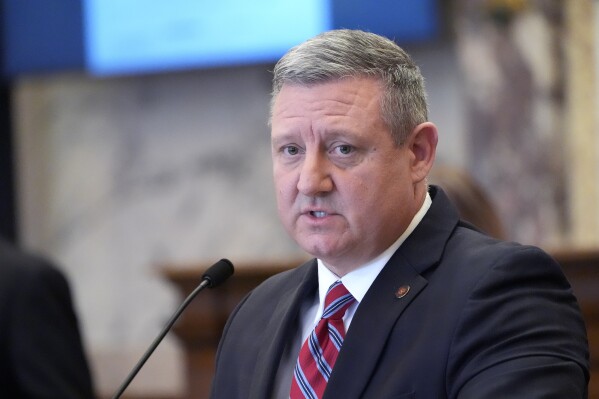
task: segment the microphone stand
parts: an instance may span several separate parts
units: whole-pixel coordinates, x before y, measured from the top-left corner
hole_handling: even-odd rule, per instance
[[[119,399],[122,394],[154,351],[159,344],[171,328],[183,311],[195,297],[196,295],[206,287],[211,286],[211,281],[208,279],[203,279],[199,285],[195,289],[185,300],[179,307],[163,329],[153,342],[122,384],[118,390],[112,398],[113,399]]]

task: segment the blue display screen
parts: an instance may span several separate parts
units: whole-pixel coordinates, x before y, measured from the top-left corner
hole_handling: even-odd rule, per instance
[[[216,1],[176,0],[149,2],[145,0],[85,0],[85,20],[87,66],[90,71],[101,74],[134,71],[149,69],[154,70],[252,63],[274,60],[290,47],[328,28],[330,20],[326,0],[255,0],[251,1],[223,0]]]
[[[274,62],[291,47],[320,32],[335,28],[358,28],[382,34],[401,43],[434,39],[439,33],[439,20],[437,0],[288,0],[221,0],[217,1],[197,0],[3,0],[4,76],[11,76],[68,69],[84,70],[98,76],[132,74]]]

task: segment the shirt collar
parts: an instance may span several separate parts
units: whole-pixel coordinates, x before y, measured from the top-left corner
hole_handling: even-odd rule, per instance
[[[428,192],[427,193],[423,204],[406,229],[392,245],[371,261],[348,273],[341,278],[344,285],[353,296],[357,302],[361,301],[372,284],[374,280],[391,257],[406,239],[415,229],[422,219],[432,204],[432,200]],[[318,261],[319,296],[321,307],[323,306],[325,296],[331,284],[332,284],[340,278],[328,269],[319,258]]]

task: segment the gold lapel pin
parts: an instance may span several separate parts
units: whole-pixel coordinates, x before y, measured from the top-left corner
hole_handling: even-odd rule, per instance
[[[401,285],[403,286],[399,287],[395,294],[396,298],[400,299],[406,296],[410,290],[410,286],[408,285]]]

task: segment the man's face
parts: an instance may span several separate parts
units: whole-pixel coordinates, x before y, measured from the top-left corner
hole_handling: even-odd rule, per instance
[[[414,154],[409,145],[396,146],[391,137],[389,129],[380,117],[380,101],[381,89],[377,81],[367,78],[350,78],[311,86],[284,85],[277,97],[273,107],[271,136],[274,178],[279,215],[286,230],[306,252],[323,260],[328,267],[341,276],[372,259],[391,245],[403,232],[421,205],[423,198],[415,193],[416,176],[413,172]]]

